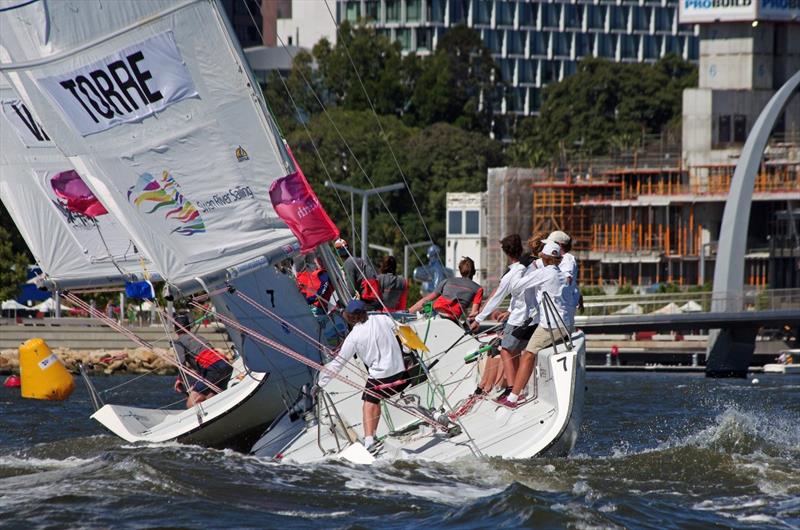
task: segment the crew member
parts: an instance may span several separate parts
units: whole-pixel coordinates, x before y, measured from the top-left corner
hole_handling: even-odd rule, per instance
[[[531,265],[528,272],[518,280],[515,289],[523,289],[529,304],[534,303],[538,306],[538,315],[539,323],[522,353],[511,392],[507,396],[499,398],[498,402],[510,407],[516,407],[519,399],[533,371],[537,352],[552,344],[552,337],[560,337],[561,320],[565,317],[566,308],[562,294],[566,286],[565,276],[558,267],[561,260],[561,248],[554,242],[546,240],[539,257],[542,259],[542,267],[530,270]],[[557,315],[545,308],[545,292],[553,302]]]
[[[564,298],[567,310],[565,317],[565,323],[570,331],[574,331],[574,323],[575,313],[577,308],[583,309],[583,301],[578,286],[579,271],[577,261],[571,252],[572,246],[572,238],[566,233],[557,229],[548,235],[547,240],[555,242],[560,246],[562,258],[559,267],[566,277],[568,287],[565,289]]]
[[[474,261],[468,257],[464,257],[459,263],[460,278],[449,278],[444,280],[437,286],[436,290],[421,299],[408,310],[413,313],[420,311],[428,301],[434,301],[433,308],[438,314],[457,321],[463,316],[474,318],[478,313],[483,297],[483,288],[477,283],[472,280],[476,271]]]
[[[340,238],[335,241],[334,246],[339,257],[344,260],[343,268],[346,281],[352,294],[364,302],[368,310],[377,310],[381,307],[379,298],[380,292],[374,267],[367,260],[354,256],[350,251],[346,240]]]
[[[518,357],[524,345],[522,336],[517,337],[522,328],[529,324],[525,300],[521,292],[513,294],[511,288],[526,271],[526,267],[519,262],[523,250],[520,236],[516,233],[503,238],[500,242],[501,248],[506,256],[509,263],[507,272],[503,275],[497,288],[493,293],[481,311],[475,318],[471,325],[472,331],[477,331],[480,324],[488,318],[497,308],[502,301],[510,294],[509,315],[503,330],[499,360],[496,356],[488,359],[481,382],[475,392],[476,396],[490,391],[498,377],[498,371],[502,371],[509,387],[513,382],[518,362]]]
[[[190,336],[187,332],[192,323],[186,313],[175,316],[175,331],[178,336],[173,345],[181,363],[197,373],[203,380],[199,380],[193,383],[188,390],[187,409],[207,399],[217,393],[206,382],[210,383],[223,390],[226,388],[232,374],[232,367],[219,352],[204,346],[197,340]],[[176,380],[174,388],[178,393],[185,390],[180,375]]]
[[[295,274],[297,283],[301,292],[306,299],[307,303],[325,312],[328,308],[329,302],[333,292],[333,287],[331,283],[327,272],[311,253],[307,255],[296,257],[294,261]]]
[[[408,286],[408,281],[404,278],[396,274],[397,265],[396,260],[393,256],[387,256],[383,259],[377,279],[383,304],[388,311],[405,311],[407,306]]]
[[[347,305],[343,314],[345,319],[352,328],[345,339],[337,356],[327,364],[318,381],[318,386],[324,388],[330,381],[347,363],[356,354],[366,366],[368,371],[366,390],[362,395],[363,406],[364,444],[368,450],[375,448],[375,435],[381,414],[380,399],[373,394],[377,394],[385,398],[401,392],[408,384],[401,348],[395,332],[395,325],[392,318],[385,314],[368,314],[366,306],[361,300],[351,300]]]

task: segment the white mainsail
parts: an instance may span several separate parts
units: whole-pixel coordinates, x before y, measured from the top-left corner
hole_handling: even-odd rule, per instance
[[[132,276],[141,276],[144,271],[153,272],[148,260],[137,251],[128,235],[110,213],[93,218],[71,210],[53,190],[52,179],[63,172],[73,171],[72,165],[57,149],[31,111],[21,102],[12,88],[0,81],[0,197],[37,262],[49,280],[58,283],[80,285],[82,279],[104,279],[109,283],[118,283]]]
[[[90,3],[66,0],[58,2],[36,2],[0,14],[1,69],[96,195],[119,220],[168,281],[177,285],[290,247],[296,240],[271,207],[268,191],[270,184],[293,169],[257,86],[252,81],[237,44],[232,39],[218,3],[208,0],[152,0],[145,2],[102,0]]]

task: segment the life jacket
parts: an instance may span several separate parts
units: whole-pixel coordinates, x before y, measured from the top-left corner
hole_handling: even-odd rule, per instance
[[[194,358],[198,366],[204,369],[208,368],[214,364],[219,361],[224,361],[224,357],[213,349],[204,349]]]
[[[322,282],[321,275],[326,272],[324,269],[317,269],[313,271],[304,271],[297,274],[296,278],[300,291],[309,303],[322,308],[323,302],[318,298],[322,298],[324,301],[328,301],[333,291],[332,285],[328,284],[325,292],[321,293],[319,291],[322,286]]]
[[[375,277],[370,279],[362,279],[361,283],[360,300],[367,302],[376,302],[379,300],[380,288],[378,281]]]
[[[457,320],[463,315],[464,311],[474,305],[480,305],[483,294],[483,290],[480,285],[469,279],[465,278],[451,278],[444,281],[437,290],[441,295],[433,302],[433,309],[443,315]]]

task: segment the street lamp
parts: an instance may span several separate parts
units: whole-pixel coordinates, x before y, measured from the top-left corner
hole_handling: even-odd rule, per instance
[[[371,195],[375,195],[380,193],[398,190],[404,188],[406,184],[398,183],[371,189],[361,189],[329,181],[325,181],[325,186],[351,193],[351,202],[353,195],[359,194],[362,198],[361,241],[361,257],[366,260],[368,247],[367,237],[368,227],[368,199]],[[352,216],[351,219],[354,223]]]

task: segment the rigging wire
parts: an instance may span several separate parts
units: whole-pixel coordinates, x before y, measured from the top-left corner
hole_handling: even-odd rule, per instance
[[[376,188],[375,184],[368,174],[358,158],[331,116],[326,107],[306,76],[298,69],[299,74],[335,131],[372,189]],[[381,195],[382,194],[375,194],[402,236],[411,249],[420,264],[424,265],[423,261],[405,232]],[[277,38],[291,59],[291,54],[281,36],[278,33]],[[251,18],[255,24],[255,20],[246,2],[244,4]],[[256,28],[262,37],[260,28]],[[299,113],[299,109],[295,106],[296,109]]]
[[[366,88],[355,64],[346,42],[341,36],[340,25],[337,21],[328,3],[328,0],[323,0],[327,10],[336,28],[337,36],[343,47],[361,88],[366,98],[376,122],[381,132],[381,136],[386,144],[391,155],[394,163],[403,181],[427,236],[429,241],[433,242],[434,240],[422,214],[409,184],[405,174],[400,165],[396,155],[388,139],[388,135],[382,125],[373,103]],[[443,268],[444,266],[438,253],[436,259]]]

